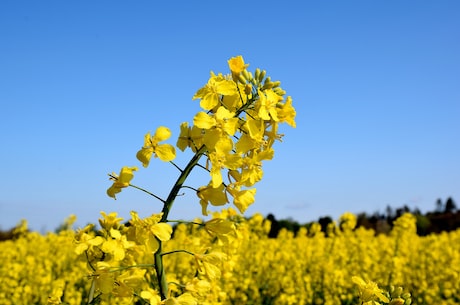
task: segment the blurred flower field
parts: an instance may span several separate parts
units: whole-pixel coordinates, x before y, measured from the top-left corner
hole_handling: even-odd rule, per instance
[[[165,261],[169,283],[173,294],[185,291],[201,304],[441,304],[460,304],[460,230],[423,237],[416,236],[415,219],[411,214],[405,214],[396,221],[393,229],[389,235],[376,235],[373,231],[355,227],[356,219],[354,215],[346,213],[335,223],[329,226],[327,233],[323,233],[319,224],[315,223],[308,228],[302,228],[295,237],[292,232],[282,230],[277,238],[268,238],[270,222],[257,214],[247,220],[230,209],[213,217],[231,219],[236,228],[227,234],[212,234],[220,227],[202,226],[181,223],[175,226],[171,240],[166,244],[165,253],[174,249],[185,249],[166,256]],[[95,237],[96,230],[71,230],[72,218],[58,232],[43,234],[27,231],[26,222],[16,228],[15,239],[0,242],[0,304],[86,304],[92,282],[87,266],[87,261],[78,246],[82,244],[82,233]],[[141,267],[120,269],[120,273],[128,269],[130,273],[123,281],[131,295],[120,295],[98,300],[102,304],[149,304],[149,292],[152,287],[140,286],[135,276],[152,278],[155,270],[147,265],[152,263],[152,257],[144,257],[137,264]],[[204,256],[193,256],[188,253],[202,253],[203,249],[221,250],[224,255],[206,260]],[[185,298],[177,300],[177,304],[189,304]],[[123,255],[130,256],[129,251],[125,248]],[[125,227],[120,221],[120,230]],[[379,299],[377,291],[383,293]]]

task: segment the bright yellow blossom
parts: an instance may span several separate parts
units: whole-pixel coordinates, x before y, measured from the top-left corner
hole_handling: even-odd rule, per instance
[[[119,215],[115,212],[112,212],[108,214],[103,211],[99,212],[102,216],[103,217],[99,219],[99,223],[101,226],[103,228],[108,231],[113,228],[117,228],[120,224],[120,222],[124,219],[120,217],[117,216]]]
[[[186,147],[190,147],[194,153],[197,149],[201,147],[203,135],[202,134],[202,129],[194,125],[190,127],[189,127],[187,122],[183,122],[180,126],[181,131],[177,141],[176,145],[181,151],[185,151]]]
[[[369,302],[369,304],[379,304],[374,301],[380,300],[386,303],[390,302],[389,301],[388,297],[387,297],[383,294],[381,289],[379,288],[377,284],[371,281],[366,282],[361,278],[357,276],[352,276],[352,280],[358,287],[359,291],[360,299],[363,304],[365,304]]]
[[[193,97],[193,100],[200,99],[200,106],[205,110],[211,110],[219,105],[220,95],[237,95],[237,86],[235,82],[226,78],[220,74],[216,76],[215,74],[211,72],[211,76],[206,85],[202,88],[197,91]]]
[[[239,74],[249,66],[249,64],[245,64],[244,61],[243,57],[241,55],[239,56],[233,57],[227,61],[230,69],[232,73]]]
[[[91,250],[91,248],[97,246],[101,245],[104,241],[104,239],[100,236],[95,236],[94,232],[92,232],[94,226],[95,225],[92,224],[88,225],[84,228],[77,231],[74,241],[76,245],[75,248],[75,253],[78,255],[83,253],[87,250]]]
[[[137,287],[141,286],[141,285],[144,280],[144,276],[147,270],[144,269],[134,268],[126,270],[116,278],[116,284],[114,290],[114,295],[121,297],[127,298],[131,299],[133,297],[134,291]]]
[[[146,288],[148,289],[141,291],[140,296],[142,298],[148,301],[150,305],[160,305],[161,303],[161,298],[158,294],[158,292],[150,288]]]
[[[204,216],[208,215],[207,210],[208,204],[210,203],[214,206],[220,206],[226,204],[228,201],[223,184],[221,184],[215,188],[211,184],[207,186],[203,186],[198,189],[197,195],[200,199],[200,203],[202,207],[202,213]]]
[[[241,213],[244,213],[249,206],[255,201],[255,196],[256,190],[255,188],[244,190],[240,190],[239,187],[232,186],[232,187],[228,186],[230,187],[227,187],[227,191],[232,195],[233,199],[233,203],[238,209]]]
[[[239,155],[231,153],[229,143],[232,141],[227,138],[225,139],[221,139],[216,145],[216,150],[208,154],[209,161],[211,162],[211,168],[210,172],[212,184],[213,187],[216,188],[223,183],[223,179],[221,170],[226,168],[232,170],[236,169],[240,167],[242,163],[242,159]]]
[[[93,275],[96,285],[97,290],[104,294],[108,294],[111,293],[114,287],[114,273],[110,272],[111,265],[110,264],[106,262],[101,261],[96,263],[96,270]]]
[[[244,185],[248,187],[253,185],[262,179],[263,174],[262,165],[262,161],[267,160],[271,160],[274,155],[274,150],[271,148],[266,149],[266,150],[258,152],[255,150],[251,151],[248,155],[243,158],[243,162],[240,180],[239,179],[239,184]]]
[[[206,130],[203,139],[204,144],[206,145],[209,150],[213,150],[215,147],[215,145],[222,137],[233,136],[237,130],[238,126],[238,118],[236,118],[234,113],[222,106],[218,107],[216,113],[212,115],[202,112],[197,113],[194,118],[194,125],[198,127]]]
[[[138,170],[138,168],[136,167],[126,167],[126,166],[122,168],[119,176],[114,173],[113,172],[110,179],[114,181],[112,185],[107,191],[108,196],[112,197],[112,198],[116,199],[116,194],[121,192],[121,189],[129,186],[130,182],[133,178],[134,176],[133,172]]]
[[[210,220],[204,223],[204,224],[206,231],[212,235],[228,234],[229,233],[235,229],[234,223],[228,220],[221,218],[214,218]]]
[[[280,122],[285,122],[289,125],[294,128],[296,127],[295,116],[296,118],[296,111],[294,107],[292,105],[292,100],[291,96],[288,96],[285,103],[281,105],[278,109],[277,114],[278,117]]]
[[[158,240],[163,241],[168,241],[171,237],[172,231],[172,227],[168,224],[164,222],[160,222],[162,213],[152,215],[142,220],[134,210],[130,213],[132,218],[129,223],[132,225],[129,229],[133,237],[137,243],[142,244],[146,246],[149,253],[155,252],[158,248],[159,244]]]
[[[125,250],[130,248],[134,246],[134,242],[128,241],[126,235],[121,235],[120,230],[110,229],[110,234],[111,238],[105,241],[101,246],[101,250],[108,254],[111,254],[111,258],[115,261],[122,261],[125,256]]]
[[[138,151],[137,156],[138,160],[142,162],[143,166],[146,167],[149,165],[150,160],[153,155],[163,161],[168,162],[174,160],[176,155],[175,148],[170,144],[160,144],[158,143],[168,139],[171,135],[171,131],[167,127],[159,126],[152,137],[148,132],[144,138],[144,145],[141,150]]]
[[[220,267],[224,260],[227,256],[224,253],[215,251],[217,252],[213,252],[205,254],[195,254],[195,259],[198,267],[198,271],[204,274],[212,281],[219,278],[221,275],[221,271]]]
[[[278,114],[277,105],[283,98],[278,95],[270,89],[264,91],[258,90],[260,101],[259,109],[258,113],[259,117],[265,120],[270,120],[279,121]]]

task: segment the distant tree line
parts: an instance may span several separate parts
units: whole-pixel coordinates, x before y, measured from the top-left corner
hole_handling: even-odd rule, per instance
[[[417,222],[417,235],[424,236],[433,233],[448,232],[460,228],[460,211],[453,200],[450,196],[444,203],[441,199],[437,199],[434,210],[423,214],[418,208],[410,209],[406,204],[402,207],[394,209],[388,205],[383,213],[377,212],[369,215],[364,212],[357,214],[357,227],[362,227],[374,230],[378,234],[386,234],[391,231],[394,221],[404,213],[411,213],[416,216]],[[296,234],[301,227],[309,228],[313,222],[302,224],[290,219],[277,220],[273,214],[268,214],[267,219],[271,221],[272,225],[269,237],[276,237],[281,229],[286,229]],[[318,219],[316,222],[320,224],[323,232],[327,232],[327,225],[333,221],[332,217],[326,216]]]
[[[437,199],[434,210],[424,214],[417,208],[411,209],[406,205],[400,208],[394,209],[388,205],[383,213],[377,212],[369,215],[364,212],[357,214],[357,227],[362,227],[374,230],[378,234],[386,234],[390,232],[393,225],[393,221],[405,213],[411,213],[416,216],[417,222],[417,235],[424,236],[433,233],[448,232],[460,228],[460,209],[458,209],[453,199],[450,196],[444,203],[441,199]],[[297,233],[301,227],[309,228],[313,222],[302,224],[289,218],[285,219],[277,220],[273,214],[270,214],[265,218],[271,222],[271,229],[269,233],[269,237],[277,237],[280,230],[285,229],[292,232]],[[0,241],[4,240],[13,239],[19,236],[15,229],[17,228],[13,228],[5,231],[0,230]],[[333,222],[332,217],[326,216],[319,218],[316,222],[320,224],[323,232],[327,232],[327,228],[328,224]],[[59,227],[55,231],[57,232],[63,228]]]

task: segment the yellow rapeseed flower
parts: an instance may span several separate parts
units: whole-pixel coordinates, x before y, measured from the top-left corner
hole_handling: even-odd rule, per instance
[[[249,66],[249,64],[245,64],[243,57],[240,54],[239,56],[233,57],[228,60],[228,64],[230,69],[232,73],[239,74]]]
[[[189,127],[187,122],[183,122],[180,126],[181,131],[177,141],[176,145],[181,151],[185,151],[186,147],[190,147],[194,153],[197,149],[201,147],[203,135],[202,134],[202,129],[194,125],[190,127]]]
[[[258,90],[260,102],[259,107],[258,113],[259,117],[265,120],[273,120],[277,122],[279,121],[278,114],[278,110],[277,105],[283,98],[278,95],[270,89],[262,91]]]
[[[221,184],[217,187],[215,189],[211,183],[207,186],[203,186],[198,189],[197,195],[200,199],[200,203],[202,207],[202,213],[204,216],[208,215],[207,210],[208,204],[210,203],[214,206],[220,206],[226,204],[228,201],[227,197],[225,193],[225,188],[223,184]]]
[[[227,96],[228,95],[238,95],[237,86],[235,82],[226,78],[220,74],[216,76],[212,71],[209,79],[207,84],[196,92],[192,99],[200,99],[200,107],[206,110],[211,110],[219,105],[220,97],[223,95]]]
[[[144,138],[144,145],[141,150],[138,151],[137,156],[138,160],[142,162],[143,166],[146,167],[149,165],[150,160],[153,155],[163,161],[168,162],[174,160],[176,155],[175,148],[170,144],[160,144],[158,143],[166,140],[171,137],[171,132],[169,128],[160,125],[157,129],[154,135],[152,136],[148,132]]]
[[[382,291],[375,282],[370,281],[366,282],[362,278],[357,276],[352,276],[352,280],[358,287],[361,302],[364,304],[368,303],[366,302],[374,303],[374,301],[379,300],[383,301],[384,302],[388,304],[389,300],[387,296],[383,295]]]
[[[212,235],[216,235],[227,234],[234,230],[235,228],[234,223],[228,220],[221,218],[214,218],[210,220],[204,223],[204,224],[206,231]]]
[[[160,305],[161,303],[161,298],[158,294],[158,292],[150,288],[146,288],[148,289],[141,291],[140,296],[142,298],[148,301],[150,305]]]
[[[133,178],[134,176],[133,172],[138,170],[138,168],[136,167],[128,167],[126,166],[121,169],[120,175],[117,175],[113,172],[111,176],[110,174],[110,179],[114,181],[112,185],[107,191],[108,196],[112,197],[112,198],[116,199],[116,194],[121,192],[121,189],[129,186],[130,182]]]

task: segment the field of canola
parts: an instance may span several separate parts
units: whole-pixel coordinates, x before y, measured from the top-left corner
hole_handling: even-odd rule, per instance
[[[346,213],[323,233],[318,223],[302,229],[296,235],[282,230],[276,239],[269,238],[270,223],[259,214],[247,219],[241,216],[255,200],[256,185],[263,177],[262,163],[274,159],[274,142],[281,142],[280,123],[295,128],[296,111],[292,104],[292,99],[280,86],[281,82],[271,80],[264,70],[257,68],[253,73],[247,70],[248,65],[241,55],[228,59],[229,75],[211,73],[208,82],[194,94],[192,100],[199,100],[201,110],[193,116],[193,124],[182,122],[176,144],[178,151],[192,153],[189,162],[184,165],[175,164],[176,150],[172,144],[165,143],[172,135],[171,129],[160,125],[152,136],[149,131],[144,137],[144,144],[135,156],[145,169],[152,160],[166,162],[179,171],[166,199],[130,183],[139,167],[123,166],[119,174],[110,174],[112,183],[106,193],[113,198],[124,189],[131,187],[144,192],[163,204],[161,212],[142,219],[133,211],[130,219],[121,219],[114,213],[101,213],[98,226],[91,225],[75,231],[71,229],[72,217],[56,233],[41,234],[28,231],[25,222],[16,228],[14,239],[0,242],[0,305],[62,304],[75,305],[80,304],[221,305],[246,304],[250,305],[355,304],[369,305],[460,304],[460,231],[422,237],[417,236],[415,216],[406,213],[396,220],[390,235],[377,235],[372,231],[356,228],[356,216]],[[208,216],[208,206],[221,207],[230,203],[239,211],[228,209],[215,213],[211,219],[188,222],[168,219],[175,199],[184,187],[196,192],[204,216]],[[184,184],[194,169],[209,173],[209,180],[199,187]]]
[[[195,224],[178,224],[175,228],[171,239],[165,245],[164,253],[170,252],[164,261],[172,293],[184,290],[193,295],[198,304],[362,304],[357,277],[377,283],[385,294],[398,294],[401,298],[393,298],[393,304],[401,304],[408,298],[414,304],[460,304],[460,231],[420,237],[416,235],[414,217],[407,213],[396,221],[393,231],[388,235],[375,235],[373,231],[354,227],[356,222],[354,215],[346,213],[335,223],[329,227],[327,235],[321,232],[319,224],[314,224],[308,229],[304,228],[295,236],[290,232],[282,230],[277,238],[267,238],[271,224],[260,215],[255,215],[247,220],[227,209],[216,217],[224,217],[236,223],[235,230],[228,234],[214,235],[206,227]],[[0,304],[67,304],[87,304],[92,282],[88,269],[88,263],[81,249],[82,234],[94,235],[96,231],[64,229],[58,233],[40,234],[36,232],[27,232],[24,225],[17,239],[0,242],[0,279]],[[111,296],[97,300],[102,304],[149,304],[149,291],[153,291],[152,287],[147,287],[135,278],[141,275],[155,285],[152,255],[138,259],[136,268],[124,266],[119,272],[130,271],[123,282],[130,295],[114,291]],[[203,249],[221,249],[225,256],[201,261],[189,253],[203,253]],[[381,300],[377,299],[366,304],[387,304]],[[187,299],[177,300],[175,304],[188,304]],[[220,263],[219,269],[212,267]],[[119,229],[125,227],[119,222]]]

